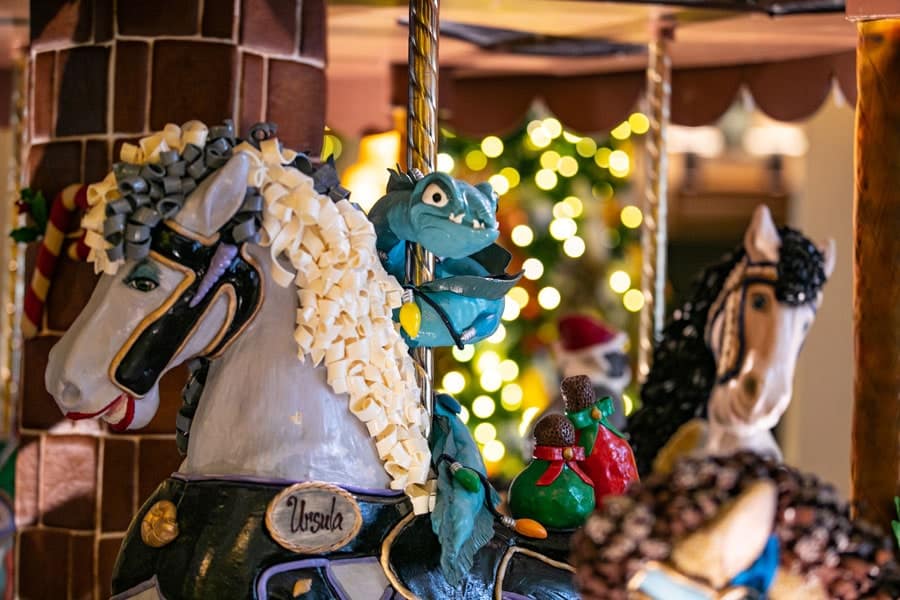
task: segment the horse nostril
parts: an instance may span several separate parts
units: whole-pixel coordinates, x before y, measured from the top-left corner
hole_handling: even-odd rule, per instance
[[[81,398],[81,394],[79,388],[73,384],[68,382],[62,382],[60,388],[59,399],[62,404],[66,406],[74,406],[78,404]]]
[[[759,382],[756,376],[751,374],[747,374],[742,379],[742,384],[743,390],[746,395],[750,397],[754,397],[757,395],[759,388]]]

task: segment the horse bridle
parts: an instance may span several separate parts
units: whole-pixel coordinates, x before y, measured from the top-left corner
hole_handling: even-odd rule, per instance
[[[142,396],[150,391],[165,369],[183,348],[209,310],[222,294],[228,297],[228,316],[225,323],[207,348],[202,352],[202,356],[213,357],[220,355],[251,321],[261,305],[263,296],[261,272],[242,244],[222,274],[200,301],[191,306],[191,302],[201,285],[202,277],[209,268],[219,245],[227,243],[219,235],[209,238],[194,235],[173,223],[165,222],[154,229],[150,245],[152,258],[164,265],[182,271],[186,277],[170,297],[156,310],[142,320],[110,364],[109,371],[110,378],[118,387],[135,396]]]
[[[705,329],[707,347],[714,348],[713,342],[717,340],[719,354],[716,365],[716,374],[717,384],[722,384],[737,376],[744,361],[746,349],[744,319],[748,287],[755,284],[767,285],[774,288],[778,280],[777,264],[772,262],[753,262],[745,255],[735,266],[729,274],[722,289],[710,308]],[[713,340],[714,325],[720,316],[724,319],[718,338]]]

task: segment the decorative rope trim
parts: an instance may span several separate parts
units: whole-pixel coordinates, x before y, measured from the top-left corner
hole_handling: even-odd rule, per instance
[[[370,221],[346,199],[336,201],[315,191],[313,179],[289,164],[298,155],[290,150],[280,148],[277,138],[259,140],[259,148],[245,141],[232,149],[247,155],[251,162],[247,186],[258,189],[264,200],[259,244],[270,249],[272,279],[280,286],[297,285],[299,302],[294,337],[298,345],[298,358],[326,368],[328,384],[336,394],[348,394],[350,411],[365,423],[391,481],[390,488],[404,491],[410,496],[416,513],[428,512],[428,490],[425,486],[431,458],[424,432],[429,419],[420,402],[414,367],[407,347],[393,321],[392,309],[401,306],[402,288],[382,267],[375,249],[375,231]],[[90,211],[82,221],[95,270],[113,275],[123,260],[110,261],[106,251],[111,246],[102,234],[107,204],[120,196],[113,172],[102,181],[87,188]],[[182,128],[169,124],[162,133],[142,139],[139,146],[123,145],[122,160],[147,163],[158,159],[161,147],[178,150],[189,143],[201,148],[206,140],[206,126],[194,120]]]

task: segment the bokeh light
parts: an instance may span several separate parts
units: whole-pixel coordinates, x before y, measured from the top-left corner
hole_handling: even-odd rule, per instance
[[[541,189],[546,191],[552,189],[557,185],[558,179],[556,174],[553,170],[546,169],[540,169],[535,175],[535,184]]]
[[[602,168],[609,168],[609,158],[612,152],[611,148],[601,147],[596,152],[594,156],[595,163]]]
[[[506,450],[504,444],[499,440],[494,439],[483,445],[482,454],[486,462],[493,463],[498,462],[503,459]]]
[[[496,136],[486,136],[481,143],[481,149],[486,156],[493,158],[499,157],[503,153],[504,145],[501,139]]]
[[[581,156],[585,158],[589,158],[595,154],[597,150],[597,144],[592,138],[586,137],[578,141],[575,145],[576,152]]]
[[[499,364],[498,369],[503,381],[508,382],[514,381],[518,377],[519,371],[519,367],[517,363],[510,359],[505,359]]]
[[[559,291],[555,288],[551,286],[548,286],[541,289],[538,294],[538,302],[541,307],[547,310],[552,310],[558,307],[561,301],[561,296]]]
[[[525,260],[523,263],[524,277],[530,280],[537,280],[544,274],[544,265],[539,259],[532,257]]]
[[[556,138],[561,135],[563,130],[560,121],[554,118],[550,117],[543,120],[542,123],[543,128],[547,131],[551,138]]]
[[[472,412],[477,418],[486,419],[492,416],[495,411],[495,401],[490,396],[484,395],[480,395],[475,398],[472,403]]]
[[[481,150],[475,149],[467,153],[464,159],[466,166],[473,171],[479,171],[483,169],[487,166],[487,157]]]
[[[492,350],[486,350],[480,354],[476,362],[476,368],[478,372],[482,372],[497,368],[501,360],[498,354]]]
[[[510,188],[516,187],[520,182],[520,174],[515,168],[511,167],[505,167],[500,170],[499,174],[503,176],[507,181]]]
[[[518,224],[511,230],[510,237],[514,244],[520,247],[525,247],[531,244],[534,238],[534,232],[528,225]]]
[[[629,228],[634,229],[640,226],[643,220],[643,216],[639,208],[632,205],[624,206],[620,213],[620,219],[623,224],[624,225]]]
[[[494,392],[500,389],[503,383],[502,378],[498,370],[488,370],[481,374],[479,382],[483,389],[488,392]]]
[[[638,312],[644,307],[644,295],[639,289],[630,289],[623,295],[623,303],[626,309],[631,312]]]
[[[502,324],[498,324],[496,331],[490,336],[486,340],[488,343],[497,344],[501,343],[505,339],[507,334],[505,326],[501,323]]]
[[[466,345],[461,349],[455,346],[452,349],[452,355],[455,360],[459,362],[468,362],[474,357],[475,351],[474,345],[468,344],[470,345]]]
[[[650,122],[647,116],[640,112],[636,112],[629,116],[628,122],[634,134],[642,135],[648,131],[650,126]]]
[[[583,255],[586,249],[585,241],[579,236],[574,236],[565,240],[563,246],[563,250],[566,255],[572,258],[577,258]]]
[[[630,171],[630,159],[627,153],[621,150],[614,150],[609,157],[609,170],[612,175],[622,178],[626,177]]]
[[[555,239],[561,241],[565,240],[573,236],[577,233],[577,224],[572,218],[557,218],[552,220],[549,226],[550,235]]]
[[[437,171],[448,173],[452,171],[455,165],[455,161],[451,155],[446,153],[438,153],[437,158],[436,165]]]
[[[523,390],[519,384],[515,383],[509,383],[502,388],[501,395],[501,404],[503,408],[509,411],[518,411],[522,404],[524,396]]]
[[[583,203],[581,199],[576,196],[568,196],[563,201],[570,207],[571,211],[571,217],[575,218],[580,217],[583,213]]]
[[[611,289],[615,292],[620,294],[625,292],[631,287],[631,278],[624,270],[616,270],[609,276],[609,284]]]
[[[507,297],[515,302],[521,309],[526,307],[530,299],[529,294],[527,290],[519,286],[515,286],[507,292]]]
[[[569,177],[573,177],[578,171],[578,162],[573,156],[562,156],[557,163],[557,169],[562,176]]]
[[[477,425],[473,432],[473,436],[478,443],[485,444],[495,439],[497,434],[496,427],[490,423],[483,422]]]
[[[624,121],[610,132],[610,135],[615,139],[620,140],[624,140],[631,136],[631,127],[628,121]]]
[[[501,174],[495,174],[490,177],[488,181],[498,196],[501,196],[509,191],[509,182],[506,177]]]
[[[504,298],[504,308],[501,316],[502,320],[507,321],[512,321],[518,318],[521,309],[519,305],[514,301],[508,298]]]
[[[466,381],[462,373],[455,371],[449,371],[442,377],[442,388],[451,394],[458,394],[465,389]]]
[[[558,163],[560,159],[559,153],[553,150],[549,150],[542,153],[539,160],[540,163],[543,168],[552,170],[556,169]]]

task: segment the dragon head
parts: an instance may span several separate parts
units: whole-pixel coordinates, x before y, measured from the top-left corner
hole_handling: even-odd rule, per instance
[[[418,243],[440,257],[461,258],[472,254],[492,244],[500,234],[496,217],[497,197],[489,183],[481,183],[474,186],[440,172],[434,172],[417,181],[410,193],[406,205],[389,217],[391,228],[399,238]]]

